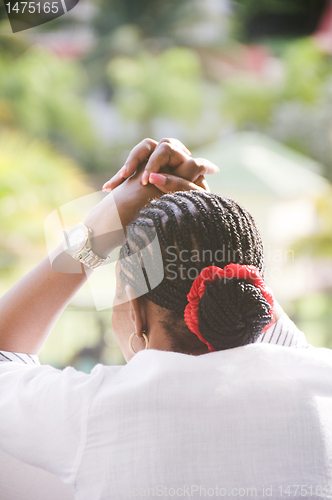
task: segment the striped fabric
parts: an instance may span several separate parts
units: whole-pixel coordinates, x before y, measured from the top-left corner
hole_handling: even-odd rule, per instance
[[[27,354],[21,353],[16,353],[4,351],[0,351],[0,362],[17,362],[23,364],[31,365],[35,365],[39,366],[40,362],[38,356],[34,355]]]
[[[294,323],[290,319],[285,313],[282,317],[263,334],[260,336],[256,342],[268,343],[287,347],[306,348],[310,347],[306,340],[304,333],[300,331]]]

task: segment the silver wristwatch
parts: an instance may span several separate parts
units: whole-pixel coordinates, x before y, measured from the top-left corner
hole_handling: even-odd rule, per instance
[[[92,230],[84,225],[83,223],[79,223],[68,231],[68,233],[65,233],[64,250],[75,259],[79,261],[86,266],[92,269],[95,269],[109,262],[110,260],[110,256],[104,259],[95,254],[92,250],[91,245],[90,238],[92,234]]]

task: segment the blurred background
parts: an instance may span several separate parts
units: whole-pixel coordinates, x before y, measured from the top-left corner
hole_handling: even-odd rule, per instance
[[[53,210],[70,201],[96,191],[121,167],[130,149],[145,137],[177,137],[190,148],[194,156],[203,156],[220,166],[221,173],[208,179],[212,191],[234,198],[248,208],[257,220],[265,242],[267,280],[280,303],[313,345],[332,347],[332,123],[332,2],[327,0],[121,0],[82,0],[68,15],[34,29],[12,35],[3,3],[0,4],[0,282],[1,295],[46,255],[44,220]],[[68,364],[87,372],[98,362],[117,364],[124,362],[112,332],[111,309],[97,312],[88,288],[71,303],[57,323],[40,356],[41,361],[60,368]]]

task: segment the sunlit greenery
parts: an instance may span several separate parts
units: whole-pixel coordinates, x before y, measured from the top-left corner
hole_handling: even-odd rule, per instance
[[[316,159],[322,163],[325,169],[324,174],[332,180],[332,144],[331,140],[332,120],[332,64],[329,56],[323,53],[313,39],[305,38],[288,44],[281,58],[276,60],[278,72],[276,77],[272,78],[267,75],[253,74],[239,74],[220,82],[221,112],[224,117],[241,129],[257,129]]]
[[[323,52],[311,37],[269,40],[264,49],[266,68],[254,69],[239,60],[248,53],[239,40],[247,42],[246,26],[258,14],[306,14],[309,4],[318,13],[323,1],[283,0],[234,0],[233,32],[225,40],[202,46],[192,43],[204,4],[190,0],[97,0],[91,4],[91,17],[83,21],[69,15],[49,24],[48,29],[61,33],[88,29],[95,36],[90,48],[84,55],[71,58],[60,57],[25,34],[0,36],[0,267],[1,291],[5,290],[45,254],[44,221],[48,214],[66,202],[82,196],[111,177],[133,144],[133,137],[139,141],[145,136],[156,137],[157,124],[166,122],[170,130],[185,130],[189,147],[209,144],[228,130],[258,130],[320,161],[325,168],[324,175],[332,180],[332,71],[331,56]],[[100,351],[99,359],[110,363],[122,361],[112,336],[109,313],[96,313],[71,306],[55,328],[45,358],[55,364],[71,362],[83,363],[104,341],[102,331],[106,331],[111,344]],[[330,259],[332,254],[332,206],[330,193],[317,201],[317,233],[297,243],[296,252],[309,255],[314,259]],[[327,326],[331,320],[328,312],[331,302],[328,292],[295,303],[294,309],[301,326],[304,321],[321,333],[322,344],[329,345]],[[324,311],[320,319],[304,315],[308,301]],[[85,346],[93,350],[81,356],[76,353]],[[106,127],[113,128],[115,138],[104,133]],[[4,26],[6,18],[2,9],[0,20]],[[33,33],[45,33],[47,29],[43,26]],[[193,33],[186,39],[183,28]],[[68,335],[77,325],[77,334]]]
[[[331,72],[331,63],[329,57],[323,54],[315,42],[309,38],[293,42],[285,52],[283,59],[285,64],[285,84],[284,91],[282,98],[286,100],[291,99],[299,100],[311,104],[315,104],[324,91],[324,85]]]
[[[116,57],[111,60],[108,67],[109,78],[115,90],[113,100],[123,116],[140,122],[146,135],[152,135],[153,131],[149,122],[154,118],[163,117],[184,121],[188,125],[194,120],[198,118],[202,110],[203,97],[202,74],[199,60],[193,51],[184,48],[177,47],[166,50],[157,56],[146,52],[140,53],[136,58],[124,57]]]
[[[28,269],[45,255],[44,220],[54,209],[78,197],[82,196],[90,191],[86,178],[74,161],[61,155],[51,146],[37,139],[32,139],[21,133],[7,130],[0,132],[0,232],[1,236],[0,247],[0,275],[2,282],[1,290]]]
[[[294,246],[294,250],[299,254],[304,255],[308,255],[313,258],[322,258],[328,259],[332,258],[332,190],[330,190],[323,196],[319,197],[316,201],[317,219],[316,230],[312,235],[298,240]]]
[[[222,83],[221,90],[221,112],[229,121],[234,123],[241,128],[245,128],[249,126],[262,127],[270,122],[271,117],[274,107],[280,96],[280,89],[275,85],[270,83],[259,81],[257,77],[244,76],[230,79]]]
[[[66,62],[47,51],[37,48],[26,50],[16,58],[7,52],[0,53],[0,127],[7,127],[21,130],[32,137],[51,141],[64,151],[69,150],[76,156],[81,157],[78,153],[81,148],[88,152],[93,146],[93,141],[96,141],[91,124],[89,122],[83,99],[79,95],[86,83],[83,67],[79,64],[74,62]]]
[[[296,323],[301,330],[305,332],[308,343],[309,343],[317,347],[327,347],[332,348],[331,324],[332,320],[332,292],[327,290],[320,293],[315,293],[305,296],[293,303],[294,309],[294,318]]]
[[[272,81],[270,78],[259,75],[239,75],[222,82],[222,110],[230,120],[232,119],[240,126],[251,125],[262,126],[270,123],[275,110],[281,103],[293,100],[306,104],[315,105],[325,91],[325,85],[331,74],[332,67],[329,58],[321,52],[315,42],[309,39],[304,39],[290,43],[280,62],[280,76]]]

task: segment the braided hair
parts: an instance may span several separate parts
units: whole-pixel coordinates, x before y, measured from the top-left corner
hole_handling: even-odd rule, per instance
[[[222,268],[231,263],[254,265],[263,275],[264,269],[263,244],[255,222],[251,214],[235,201],[215,194],[198,191],[189,191],[165,195],[153,201],[145,208],[140,211],[136,219],[127,227],[126,241],[120,252],[121,269],[120,274],[121,280],[134,288],[138,295],[142,295],[163,309],[162,323],[171,340],[173,351],[191,353],[202,346],[201,341],[188,328],[184,320],[184,309],[188,303],[187,296],[194,280],[204,268],[213,265]],[[259,289],[245,280],[230,278],[208,283],[198,309],[199,329],[202,335],[217,351],[255,342],[264,327],[270,323],[270,307]],[[157,278],[162,263],[165,276],[161,280]],[[144,253],[139,266],[133,257]],[[152,241],[159,241],[160,251],[156,252]],[[151,282],[160,283],[150,287]]]

